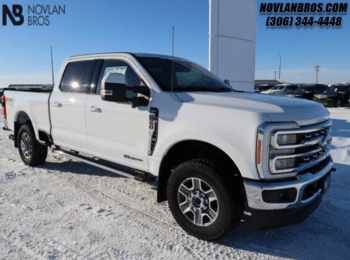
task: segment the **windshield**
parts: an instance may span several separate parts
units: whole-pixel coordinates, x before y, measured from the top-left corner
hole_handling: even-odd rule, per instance
[[[192,91],[203,91],[226,92],[235,91],[232,89],[220,79],[206,69],[195,63],[188,61],[175,59],[175,60],[153,57],[137,57],[140,62],[155,80],[162,89],[164,91],[171,91],[172,85],[172,78],[173,80],[173,92]],[[173,72],[173,78],[172,75],[172,70]]]

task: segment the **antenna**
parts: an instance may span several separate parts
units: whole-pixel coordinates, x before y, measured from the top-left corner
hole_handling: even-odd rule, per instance
[[[174,46],[175,48],[174,44],[175,30],[173,25],[172,30],[172,39],[173,37],[172,44],[172,73],[171,88],[171,92],[173,92],[174,82],[174,74],[173,76],[174,72]]]
[[[55,85],[54,80],[54,72],[53,57],[53,50],[51,45],[51,59],[52,73],[52,77],[53,87]]]

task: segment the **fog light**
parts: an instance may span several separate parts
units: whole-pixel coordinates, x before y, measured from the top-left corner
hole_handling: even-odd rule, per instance
[[[265,202],[276,203],[288,203],[293,202],[296,200],[297,194],[297,190],[294,188],[290,188],[288,189],[273,190],[269,191],[270,190],[264,190],[262,193],[262,197]]]

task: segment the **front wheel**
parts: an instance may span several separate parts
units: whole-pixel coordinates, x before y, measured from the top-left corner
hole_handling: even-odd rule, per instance
[[[177,167],[169,178],[167,190],[167,195],[170,209],[175,219],[182,228],[191,235],[204,240],[213,240],[218,239],[228,234],[234,227],[238,225],[242,217],[244,208],[244,202],[242,192],[240,185],[231,183],[230,187],[219,174],[223,173],[210,161],[202,160],[190,160]]]
[[[17,138],[18,147],[19,153],[23,162],[25,164],[29,166],[35,166],[44,163],[46,159],[47,155],[47,147],[40,144],[37,141],[32,128],[30,125],[25,124],[20,127]]]

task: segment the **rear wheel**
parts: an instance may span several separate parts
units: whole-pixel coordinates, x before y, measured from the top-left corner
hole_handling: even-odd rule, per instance
[[[200,239],[207,240],[213,240],[218,239],[228,234],[234,227],[238,225],[243,214],[244,206],[242,191],[238,185],[229,186],[220,175],[221,171],[211,161],[201,160],[189,160],[176,168],[170,177],[168,182],[167,195],[171,212],[178,223],[186,232]]]
[[[18,147],[19,153],[23,162],[27,165],[31,166],[35,166],[44,163],[46,159],[47,155],[47,147],[40,144],[39,143],[36,139],[34,132],[31,126],[27,124],[25,124],[20,127],[17,138]]]

